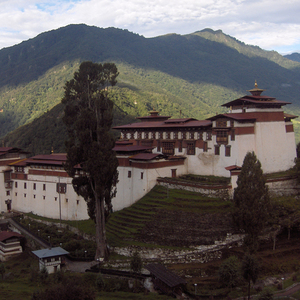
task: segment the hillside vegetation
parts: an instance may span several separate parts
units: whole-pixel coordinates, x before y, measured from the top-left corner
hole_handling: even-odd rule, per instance
[[[55,132],[64,132],[64,128],[56,129],[58,122],[49,123],[48,114],[52,108],[59,104],[63,94],[64,83],[71,79],[80,62],[87,60],[98,62],[115,62],[119,70],[118,84],[113,90],[113,96],[117,109],[115,124],[123,124],[137,116],[147,115],[149,110],[156,109],[164,115],[190,117],[202,119],[224,111],[220,105],[243,95],[258,81],[259,87],[266,89],[265,94],[283,100],[293,102],[292,106],[286,108],[287,112],[295,114],[300,113],[299,91],[300,87],[300,63],[285,58],[273,51],[266,51],[257,47],[246,45],[220,31],[207,29],[186,35],[171,34],[152,38],[146,38],[125,30],[110,28],[104,29],[81,24],[68,26],[41,34],[36,37],[13,47],[2,49],[0,55],[0,138],[19,128],[1,142],[8,146],[24,147],[28,150],[41,153],[49,151],[49,145],[56,151],[61,151],[63,147],[63,134],[58,135],[59,141],[54,141]],[[60,120],[62,108],[58,105],[51,114],[56,120]],[[42,135],[35,134],[37,123],[39,127],[38,131],[44,131]],[[32,122],[37,118],[42,118],[38,123]]]

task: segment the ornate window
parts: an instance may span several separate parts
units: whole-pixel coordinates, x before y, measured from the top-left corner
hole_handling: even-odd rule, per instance
[[[210,131],[206,133],[206,140],[211,140],[212,138],[212,133]]]
[[[174,153],[175,143],[173,142],[162,142],[162,153],[164,154],[173,155]]]
[[[187,155],[195,155],[195,142],[191,141],[193,142],[187,142]]]
[[[227,127],[227,120],[225,119],[218,119],[216,122],[216,127],[224,127],[222,128]]]
[[[57,183],[56,188],[56,192],[59,193],[64,193],[65,195],[67,187],[66,183]]]
[[[224,130],[222,131],[217,131],[217,134],[216,139],[217,143],[225,143],[225,145],[228,141],[228,132]]]

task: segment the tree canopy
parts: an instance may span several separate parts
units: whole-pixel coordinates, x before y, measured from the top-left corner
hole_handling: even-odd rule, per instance
[[[116,192],[116,186],[118,178],[118,161],[115,154],[112,150],[114,146],[114,139],[110,131],[113,119],[113,103],[109,96],[109,86],[114,86],[118,75],[118,71],[114,63],[109,63],[101,64],[89,62],[82,62],[78,71],[74,73],[74,78],[65,84],[65,91],[62,102],[65,106],[63,120],[66,125],[68,134],[68,140],[66,141],[67,159],[65,166],[66,171],[73,179],[73,186],[78,195],[81,195],[87,202],[89,215],[96,223],[96,237],[97,247],[95,259],[107,258],[108,253],[107,249],[105,233],[105,216],[112,210],[111,200]]]
[[[264,227],[269,217],[270,207],[270,200],[265,178],[262,171],[260,162],[257,158],[254,152],[248,152],[245,157],[240,174],[237,181],[237,187],[234,192],[234,205],[233,220],[239,229],[246,233],[245,243],[254,251],[257,246],[257,239],[259,234]]]

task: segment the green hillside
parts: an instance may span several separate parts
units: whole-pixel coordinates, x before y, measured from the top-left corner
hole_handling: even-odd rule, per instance
[[[58,105],[63,94],[64,83],[71,79],[80,62],[86,60],[98,62],[110,61],[116,63],[120,73],[117,86],[112,90],[116,106],[115,125],[133,121],[136,116],[147,115],[149,110],[156,109],[163,114],[175,117],[186,116],[202,119],[224,111],[220,105],[245,94],[247,90],[252,88],[256,79],[260,88],[266,89],[265,95],[274,96],[281,100],[291,101],[293,105],[285,108],[289,113],[300,114],[300,63],[285,58],[273,51],[265,51],[257,47],[246,45],[219,31],[207,29],[187,35],[170,34],[153,38],[145,38],[127,31],[114,28],[102,29],[81,24],[68,26],[41,34],[34,38],[12,47],[0,50],[0,138],[11,132],[1,143],[10,146],[22,147],[35,153],[48,152],[51,147],[56,151],[63,151],[64,129],[60,129],[62,108]],[[51,117],[57,121],[50,122]],[[41,117],[40,121],[35,119]]]

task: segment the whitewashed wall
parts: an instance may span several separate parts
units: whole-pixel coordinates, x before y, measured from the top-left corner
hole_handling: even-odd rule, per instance
[[[152,169],[144,169],[129,167],[118,167],[119,175],[119,182],[117,185],[117,192],[116,197],[112,199],[113,209],[115,211],[120,210],[133,204],[145,195],[156,185],[156,181],[157,177],[171,177],[172,169],[176,169],[177,176],[179,176],[186,173],[186,168],[184,165],[172,166]],[[128,178],[128,171],[131,171],[131,178]],[[143,173],[143,179],[141,179],[141,173]]]
[[[14,183],[12,191],[12,208],[15,210],[25,212],[32,212],[38,215],[50,218],[59,219],[60,217],[60,206],[61,208],[61,218],[65,220],[77,220],[88,219],[87,208],[85,200],[77,195],[74,190],[71,183],[71,178],[50,176],[44,176],[30,175],[29,173],[27,180],[14,180]],[[56,185],[59,181],[62,183],[67,183],[67,189],[65,194],[61,193],[60,195],[56,190]],[[46,190],[43,190],[43,184],[46,184]],[[33,189],[34,182],[36,185],[36,190]],[[26,188],[24,188],[24,183],[26,183]],[[15,182],[17,183],[17,187],[15,187]]]

